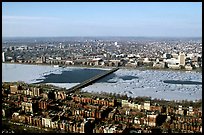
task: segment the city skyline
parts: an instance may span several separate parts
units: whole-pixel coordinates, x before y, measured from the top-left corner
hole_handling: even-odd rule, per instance
[[[112,2],[108,3],[102,2],[68,2],[64,3],[60,2],[59,3],[43,2],[42,3],[36,2],[25,2],[21,3],[13,2],[3,2],[2,15],[2,33],[3,37],[48,37],[91,36],[120,36],[143,37],[202,37],[202,3],[194,3],[164,2],[137,2],[133,3],[127,2],[128,3]]]

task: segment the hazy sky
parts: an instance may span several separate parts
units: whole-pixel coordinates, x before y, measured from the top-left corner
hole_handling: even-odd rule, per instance
[[[3,37],[12,36],[33,36],[37,37],[48,36],[146,36],[179,37],[202,37],[202,2],[180,2],[173,2],[169,3],[165,2],[128,2],[130,3],[118,2],[107,3],[95,2],[49,2],[3,2],[2,7],[2,31]]]

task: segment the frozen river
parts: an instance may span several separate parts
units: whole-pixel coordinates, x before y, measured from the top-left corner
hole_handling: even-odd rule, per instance
[[[202,99],[202,73],[190,72],[169,71],[147,70],[143,71],[139,70],[124,69],[120,69],[114,73],[98,81],[92,85],[86,87],[82,89],[83,91],[94,92],[109,92],[122,94],[126,94],[133,97],[140,96],[149,96],[153,98],[160,98],[168,100],[191,100]],[[6,82],[17,81],[23,81],[27,83],[34,83],[38,82],[51,84],[62,87],[69,88],[78,84],[87,79],[103,72],[108,69],[103,69],[97,68],[93,69],[91,68],[67,67],[67,68],[47,66],[34,65],[14,64],[8,64],[2,63],[2,81]]]

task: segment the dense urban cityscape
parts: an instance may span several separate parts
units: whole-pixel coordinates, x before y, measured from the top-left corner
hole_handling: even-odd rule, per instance
[[[2,126],[2,133],[88,133],[120,133],[124,134],[135,133],[153,133],[157,134],[164,133],[197,133],[202,134],[202,2],[79,2],[2,2]]]
[[[72,65],[83,66],[95,66],[104,67],[108,66],[115,67],[132,67],[134,68],[144,66],[152,68],[157,68],[162,69],[166,68],[191,70],[196,69],[202,69],[202,42],[200,38],[194,39],[177,39],[179,40],[171,39],[154,39],[133,38],[129,40],[126,38],[122,38],[121,37],[122,41],[114,41],[106,39],[106,40],[84,38],[86,39],[80,38],[68,38],[70,39],[62,38],[58,38],[54,41],[48,39],[28,39],[24,41],[20,39],[14,40],[4,40],[2,47],[2,61],[5,62],[30,63],[33,64],[47,64],[61,66],[68,66]]]
[[[192,101],[167,101],[159,99],[152,100],[151,98],[145,97],[132,98],[125,95],[105,93],[96,94],[80,91],[80,88],[71,92],[67,92],[67,90],[62,88],[48,85],[36,84],[27,84],[20,82],[15,83],[2,83],[3,106],[2,111],[3,119],[9,119],[9,123],[12,124],[25,127],[21,127],[24,132],[49,132],[92,133],[182,133],[202,133],[202,100]],[[66,67],[71,66],[102,67],[132,68],[134,69],[141,68],[154,69],[166,69],[170,68],[178,70],[195,70],[202,73],[202,43],[200,39],[186,39],[180,40],[152,39],[149,41],[139,38],[138,41],[134,39],[126,41],[127,39],[119,38],[124,40],[122,41],[106,39],[92,39],[84,40],[68,38],[69,41],[58,39],[52,42],[45,38],[40,41],[33,38],[24,40],[20,39],[4,40],[2,48],[2,61],[6,63],[37,64],[43,64]],[[8,132],[14,132],[13,128]],[[31,128],[37,129],[35,131]]]
[[[202,133],[202,109],[201,107],[202,101],[194,102],[188,102],[186,101],[178,103],[171,101],[168,102],[160,100],[154,101],[147,98],[129,98],[125,96],[105,94],[96,95],[89,93],[78,92],[67,94],[62,90],[58,88],[53,88],[53,86],[45,85],[30,85],[22,83],[3,83],[2,90],[2,102],[2,114],[3,118],[9,118],[9,123],[20,125],[24,125],[24,131],[29,127],[44,130],[48,132],[53,132],[84,133]],[[40,132],[38,131],[30,130],[33,132]]]

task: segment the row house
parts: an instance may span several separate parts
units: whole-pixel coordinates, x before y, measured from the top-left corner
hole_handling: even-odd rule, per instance
[[[30,115],[26,115],[25,118],[25,124],[32,125],[33,123],[32,117],[34,117]]]
[[[108,115],[108,119],[114,119],[115,114],[115,110],[112,110]]]
[[[85,133],[84,129],[85,123],[83,122],[76,122],[73,129],[73,132],[78,133]]]
[[[12,121],[23,123],[27,124],[32,125],[32,120],[33,122],[32,117],[31,115],[24,115],[26,114],[21,115],[17,112],[14,112],[12,115]]]
[[[32,103],[26,102],[22,102],[21,105],[22,107],[22,111],[26,112],[30,112],[33,113],[33,107]]]
[[[18,90],[18,85],[11,85],[10,88],[10,93],[12,94],[16,94]]]
[[[72,114],[73,116],[80,115],[84,117],[92,117],[93,118],[97,117],[97,113],[96,109],[89,109],[89,110],[82,108],[78,109],[75,109],[71,112],[74,112]]]
[[[37,125],[33,125],[33,116],[22,114],[23,115],[19,115],[19,113],[15,112],[14,114],[13,112],[12,119],[12,120],[16,122],[23,123],[35,126],[39,126]],[[37,123],[41,124],[41,121],[40,121]],[[40,120],[42,119],[40,118],[39,118]]]
[[[41,99],[38,101],[38,105],[39,109],[43,110],[47,110],[48,109],[48,105],[49,105],[54,101],[52,100],[48,99],[50,100],[46,99]]]
[[[33,94],[32,90],[31,89],[27,89],[25,90],[21,90],[21,94],[27,95],[28,96],[32,96]]]
[[[123,113],[121,110],[120,113],[123,114],[125,114],[131,116],[136,116],[141,115],[139,116],[146,115],[144,113],[137,110],[132,110],[126,109],[125,113]]]
[[[156,120],[157,122],[157,118],[158,114],[154,114],[156,115],[147,115],[146,119],[144,119],[144,124],[149,125],[147,126],[155,127],[157,124]]]
[[[161,112],[165,112],[167,111],[162,111],[162,107],[160,106],[150,106],[150,111],[154,112],[157,111]]]
[[[105,108],[104,110],[92,109],[87,110],[87,109],[82,108],[80,109],[76,109],[72,110],[72,115],[74,116],[79,115],[84,117],[99,118],[97,119],[105,118],[105,117],[107,114],[106,110],[107,111]]]
[[[191,117],[187,117],[177,116],[175,117],[176,121],[186,123],[184,122],[191,123],[202,123],[202,119],[201,118]]]
[[[81,103],[77,103],[73,106],[76,108],[83,108],[83,105]]]
[[[202,117],[202,110],[194,109],[193,112],[193,116],[200,117]]]
[[[99,110],[100,108],[100,106],[96,105],[84,105],[83,108],[86,109],[95,109]]]
[[[88,98],[82,97],[81,100],[82,103],[87,103],[92,104],[93,103],[93,99],[92,98]]]
[[[84,105],[78,102],[75,102],[71,100],[72,101],[67,102],[63,102],[68,106],[66,107],[79,108],[83,108]]]
[[[122,100],[121,104],[123,105],[121,106],[125,108],[126,107],[133,109],[141,110],[144,109],[144,105],[137,104],[133,102],[129,102],[128,100]],[[149,104],[150,103],[146,103],[145,105],[145,109],[149,109],[149,106],[148,108]]]
[[[102,126],[98,126],[93,129],[93,133],[104,133],[103,127]]]
[[[56,100],[61,99],[62,100],[66,99],[66,93],[63,91],[56,91],[58,92],[54,92],[55,96],[55,98]]]
[[[29,88],[24,90],[19,90],[18,93],[23,94],[29,96],[36,97],[40,96],[43,91],[42,90],[42,89],[34,87]]]
[[[189,132],[187,131],[200,132],[202,130],[202,126],[198,125],[193,125],[193,123],[185,122],[182,123],[180,122],[176,123],[172,123],[170,126],[171,129],[178,129],[183,130]]]
[[[72,96],[72,100],[75,102],[81,102],[81,97],[76,96]]]
[[[43,117],[42,120],[42,127],[48,128],[52,128],[51,127],[52,118],[48,117]]]
[[[85,110],[84,113],[84,117],[92,117],[92,113],[91,110]]]
[[[41,92],[42,94],[42,89],[34,87],[34,89],[32,86],[31,90],[32,92],[32,96],[36,96],[36,97],[40,96]]]
[[[72,114],[73,116],[80,115],[84,117],[90,116],[89,115],[91,112],[88,110],[83,109],[85,108],[74,109],[74,108],[70,111],[72,111]]]
[[[95,104],[107,106],[115,106],[117,102],[115,99],[109,101],[109,100],[100,99],[102,100],[98,99],[100,98],[95,99],[82,97],[74,96],[72,97],[73,101],[78,102],[87,103],[91,104]]]
[[[105,106],[109,106],[109,101],[107,100],[101,99],[103,100],[95,99],[97,100],[93,100],[94,104],[104,105]]]
[[[47,92],[43,92],[42,94],[41,92],[41,96],[44,98],[42,99],[48,99],[48,93]]]
[[[123,118],[123,122],[130,123],[134,123],[134,117],[130,116],[126,116],[124,117]]]
[[[115,114],[114,119],[116,121],[123,121],[123,116],[119,114]]]
[[[150,105],[151,107],[150,102],[151,101],[145,101],[144,104],[144,110],[150,110]]]
[[[64,125],[66,126],[62,128],[65,129],[66,132],[77,133],[84,133],[84,127],[85,123],[83,122],[72,121],[68,122],[69,123]]]
[[[58,121],[57,126],[60,130],[65,130],[66,129],[66,125],[68,122],[69,121],[61,120],[63,121]]]
[[[191,105],[189,108],[188,106],[187,116],[193,116],[194,114],[193,107]]]
[[[39,116],[34,116],[30,119],[32,119],[32,124],[33,126],[42,127],[42,118]]]
[[[173,114],[177,113],[175,112],[177,111],[173,108],[169,106],[168,106],[166,110],[166,113],[170,115]]]
[[[56,119],[55,121],[51,121],[51,128],[54,129],[58,129],[58,121]]]

